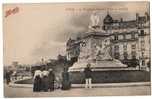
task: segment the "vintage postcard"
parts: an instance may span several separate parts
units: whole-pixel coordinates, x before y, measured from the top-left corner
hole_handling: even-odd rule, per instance
[[[146,1],[130,2],[129,1],[123,2],[114,2],[96,2],[50,3],[15,3],[3,4],[3,18],[4,64],[4,97],[63,97],[72,96],[70,97],[87,96],[120,96],[151,95],[150,69],[151,68],[150,45],[150,2]]]

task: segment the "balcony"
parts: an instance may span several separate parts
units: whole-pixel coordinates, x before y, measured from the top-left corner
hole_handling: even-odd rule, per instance
[[[137,41],[139,39],[137,38],[132,38],[128,39],[122,39],[114,40],[114,39],[110,41],[113,43],[126,42],[130,42]]]

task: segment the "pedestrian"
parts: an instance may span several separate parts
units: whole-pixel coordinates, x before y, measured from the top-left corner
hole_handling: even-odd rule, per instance
[[[85,88],[92,88],[92,80],[91,73],[92,75],[91,67],[90,69],[91,64],[87,64],[87,66],[84,70],[85,78]]]
[[[71,85],[69,78],[69,74],[66,68],[64,68],[64,71],[62,73],[62,87],[61,88],[62,90],[66,90],[70,89]]]
[[[34,74],[33,80],[34,78],[33,87],[33,92],[40,92],[42,89],[42,72],[40,70],[36,70]]]
[[[48,76],[49,72],[47,70],[43,70],[42,75],[42,90],[45,92],[47,92],[49,88],[49,80]]]
[[[50,91],[54,91],[54,86],[55,76],[52,70],[53,69],[49,69],[49,75],[48,73],[49,83],[49,89]]]
[[[6,74],[6,83],[8,86],[11,81],[10,77],[11,75],[9,71],[7,71]]]

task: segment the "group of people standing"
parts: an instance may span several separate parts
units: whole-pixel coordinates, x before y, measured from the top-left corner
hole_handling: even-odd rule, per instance
[[[44,92],[50,91],[54,91],[55,87],[55,75],[52,70],[53,69],[48,69],[50,70],[46,70],[40,71],[42,70],[36,70],[33,79],[34,77],[33,90],[35,92],[45,91]],[[71,84],[70,83],[69,78],[69,74],[65,68],[64,71],[62,73],[62,77],[61,88],[62,90],[66,90],[70,89]]]
[[[33,91],[36,92],[44,91],[45,92],[50,91],[48,90],[53,91],[54,89],[54,84],[55,76],[52,70],[52,69],[47,70],[49,71],[45,70],[41,71],[42,70],[36,70],[33,79],[34,77],[33,86],[34,84],[33,89]]]
[[[42,70],[36,70],[33,79],[34,77],[34,82],[33,91],[36,92],[45,91],[43,92],[52,91],[56,88],[54,87],[55,85],[55,75],[52,70],[53,69],[48,69],[50,70],[46,70],[40,71]],[[61,86],[60,88],[63,90],[67,90],[71,88],[71,84],[69,76],[69,73],[68,73],[66,68],[65,67],[62,73],[62,77]],[[88,64],[87,65],[85,69],[84,68],[85,82],[85,88],[92,88],[92,76],[91,78],[92,71],[90,67],[92,65]]]
[[[55,87],[55,74],[54,74],[52,69],[46,70],[44,69],[43,71],[39,70],[35,70],[34,76],[33,79],[33,91],[36,92],[44,91],[45,92],[50,91],[54,91]],[[66,68],[65,67],[62,73],[62,77],[61,86],[60,88],[63,90],[67,90],[71,88],[71,84],[69,76],[69,73],[68,73]],[[91,78],[92,71],[90,67],[92,65],[88,64],[86,68],[84,69],[85,81],[85,88],[92,88],[92,76]],[[8,70],[6,73],[6,84],[9,84],[11,80],[10,78],[11,74]]]

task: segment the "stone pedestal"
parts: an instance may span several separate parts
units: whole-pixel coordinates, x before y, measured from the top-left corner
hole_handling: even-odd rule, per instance
[[[136,82],[149,82],[150,80],[150,73],[146,71],[132,70],[127,70],[121,69],[123,70],[119,70],[120,68],[116,70],[111,70],[97,71],[93,71],[92,74],[92,81],[93,85],[95,83],[121,83],[119,82],[123,83]],[[84,73],[79,71],[72,71],[74,72],[70,72],[70,79],[72,84],[84,84],[85,82],[85,80]]]
[[[88,35],[81,39],[81,42],[83,42],[83,45],[80,44],[80,53],[77,62],[73,64],[73,66],[68,69],[70,70],[68,70],[70,74],[72,79],[78,77],[82,77],[83,79],[83,75],[84,68],[88,65],[86,64],[91,64],[91,68],[94,73],[97,72],[99,73],[103,71],[116,70],[123,69],[121,68],[126,68],[127,66],[123,64],[118,60],[115,59],[111,57],[110,52],[111,51],[110,48],[112,46],[110,40],[109,35],[105,33],[99,32],[92,32],[94,33],[89,33]],[[80,80],[81,83],[81,78],[79,78]]]
[[[126,65],[121,63],[120,61],[114,59],[112,60],[108,60],[110,61],[106,60],[93,62],[78,62],[74,63],[74,65],[73,66],[69,68],[69,72],[71,72],[80,71],[80,72],[84,71],[84,67],[85,69],[88,63],[92,65],[91,66],[92,71],[98,71],[109,70],[113,70],[117,69],[118,70],[120,68],[125,68],[128,66]]]

